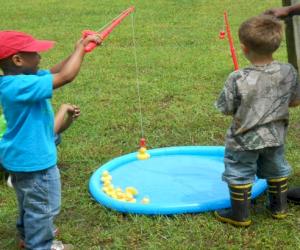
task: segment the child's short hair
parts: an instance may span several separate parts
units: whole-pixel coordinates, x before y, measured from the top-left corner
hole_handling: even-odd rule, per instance
[[[257,53],[264,54],[271,54],[279,48],[282,38],[283,31],[280,21],[273,17],[268,15],[262,15],[260,16],[253,17],[249,19],[242,23],[239,29],[239,36],[240,42],[244,44],[248,48],[252,51]]]

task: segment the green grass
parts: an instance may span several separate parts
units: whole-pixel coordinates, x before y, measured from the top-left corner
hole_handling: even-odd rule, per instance
[[[1,8],[1,29],[13,29],[22,30],[42,39],[52,39],[57,41],[56,47],[43,55],[42,67],[48,68],[68,55],[71,51],[82,30],[99,28],[131,4],[136,5],[135,29],[144,130],[150,148],[178,145],[223,145],[225,132],[230,123],[230,118],[225,118],[215,110],[213,103],[220,91],[227,76],[233,69],[227,41],[218,40],[218,35],[223,26],[223,10],[228,10],[233,35],[241,68],[248,63],[242,56],[238,43],[237,30],[240,23],[247,18],[258,14],[269,7],[281,5],[281,0],[257,0],[216,0],[212,1],[196,0],[111,1],[49,0],[22,0],[8,1],[0,0]],[[300,249],[300,207],[291,206],[288,218],[282,221],[272,220],[266,211],[263,196],[252,210],[253,225],[246,229],[239,229],[216,222],[211,213],[180,215],[171,217],[159,216],[152,217],[120,214],[102,207],[91,199],[87,187],[90,176],[97,167],[118,156],[137,150],[141,133],[132,38],[131,18],[129,16],[111,35],[101,48],[86,56],[81,72],[74,82],[56,91],[52,102],[56,109],[61,103],[71,102],[80,106],[82,111],[81,118],[63,135],[63,142],[59,149],[59,164],[61,168],[63,191],[62,210],[57,221],[62,233],[60,239],[74,244],[80,249]],[[0,249],[15,249],[17,242],[15,226],[17,207],[14,192],[1,181],[0,186]],[[300,185],[300,144],[299,109],[293,109],[291,113],[291,120],[287,146],[287,157],[294,169],[292,184]],[[282,61],[287,61],[285,41],[274,57]]]

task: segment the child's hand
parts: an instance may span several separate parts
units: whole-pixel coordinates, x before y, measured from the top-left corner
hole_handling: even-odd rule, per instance
[[[81,47],[85,48],[90,42],[93,42],[97,44],[97,46],[101,44],[102,40],[100,34],[96,33],[94,34],[86,36],[88,37],[82,38],[78,41],[77,42],[75,48],[76,49],[80,48]]]
[[[78,106],[70,104],[63,104],[62,107],[61,107],[68,116],[67,118],[71,118],[73,120],[77,119],[80,115],[80,108]]]
[[[72,110],[71,108],[68,112],[68,114],[72,115],[72,117],[74,120],[78,118],[80,115],[80,109],[79,107],[75,105],[70,105],[72,106]]]
[[[54,129],[55,133],[59,134],[63,132],[68,128],[70,127],[70,126],[76,118],[77,119],[80,115],[80,109],[78,106],[70,104],[62,104],[55,116],[55,118]]]

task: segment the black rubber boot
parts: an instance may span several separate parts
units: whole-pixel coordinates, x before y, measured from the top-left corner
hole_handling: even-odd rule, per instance
[[[217,211],[215,211],[215,215],[216,217],[219,221],[231,224],[235,226],[247,227],[251,224],[251,220],[249,219],[250,211],[249,213],[251,201],[251,189],[252,185],[251,184],[247,184],[245,185],[230,185],[229,187],[230,191],[231,203],[231,209],[225,209]]]
[[[288,190],[287,195],[287,199],[288,201],[298,205],[300,205],[300,187],[294,187],[296,188],[292,188]]]
[[[273,218],[280,219],[284,219],[287,215],[287,193],[288,189],[287,184],[287,178],[279,178],[277,179],[269,179],[268,182],[268,188],[269,204],[269,208],[271,212]]]

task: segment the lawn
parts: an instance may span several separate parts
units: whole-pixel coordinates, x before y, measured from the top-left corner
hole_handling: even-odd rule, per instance
[[[137,150],[141,133],[139,103],[136,81],[137,75],[140,83],[140,95],[144,134],[147,139],[149,148],[180,145],[223,145],[225,132],[230,123],[230,118],[222,116],[215,108],[213,104],[222,88],[224,81],[233,68],[227,41],[218,39],[219,31],[223,29],[223,11],[227,9],[237,52],[240,66],[246,66],[247,62],[243,57],[238,44],[237,31],[240,23],[249,17],[256,15],[273,6],[280,6],[281,0],[257,0],[168,0],[136,1],[114,0],[91,1],[69,0],[20,0],[8,1],[0,0],[1,8],[1,29],[13,29],[25,31],[41,39],[56,40],[55,49],[42,54],[42,68],[48,68],[60,61],[70,53],[84,28],[97,30],[130,5],[136,5],[133,28],[130,16],[116,29],[102,46],[86,56],[81,72],[74,82],[56,91],[53,98],[53,105],[56,110],[63,103],[72,103],[81,106],[82,115],[63,136],[63,141],[59,148],[59,165],[61,170],[63,189],[62,210],[56,222],[61,231],[60,240],[72,243],[79,249],[251,249],[300,249],[300,208],[295,206],[290,206],[288,219],[280,221],[272,220],[265,207],[265,196],[261,197],[251,211],[252,215],[253,225],[246,229],[240,229],[217,222],[211,213],[178,215],[170,217],[156,216],[124,215],[105,208],[92,200],[88,192],[88,182],[91,175],[99,166],[118,156]],[[0,181],[0,249],[16,249],[17,237],[15,226],[17,207],[14,192]],[[295,170],[290,185],[300,185],[300,135],[299,116],[300,112],[298,108],[291,110],[291,119],[287,145],[287,158]],[[274,58],[283,61],[287,61],[286,46],[284,41]],[[136,75],[134,56],[133,31],[134,29],[138,66],[138,74]]]

